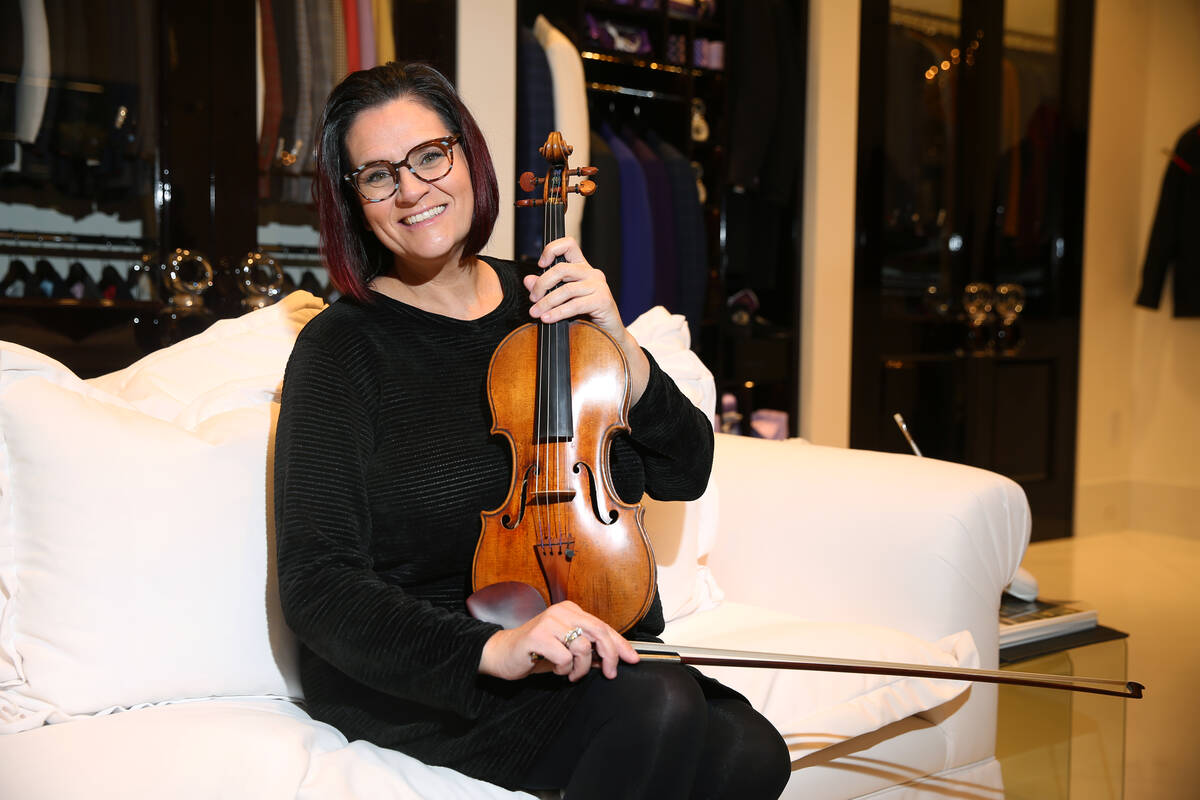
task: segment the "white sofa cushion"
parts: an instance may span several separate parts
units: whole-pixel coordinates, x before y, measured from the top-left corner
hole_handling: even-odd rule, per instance
[[[211,800],[215,798],[252,798],[256,800],[412,800],[469,800],[532,799],[529,794],[510,792],[442,767],[429,766],[399,752],[382,749],[363,741],[348,742],[335,728],[312,720],[302,710],[285,701],[209,700],[139,709],[120,714],[85,719],[0,738],[0,797],[27,800],[128,800],[132,798],[169,798],[173,800]]]
[[[926,678],[813,671],[704,666],[700,670],[740,692],[782,732],[795,759],[813,751],[876,730],[901,719],[941,706],[965,692],[968,682]],[[726,601],[712,610],[691,615],[668,625],[662,639],[675,645],[956,667],[977,667],[980,660],[970,633],[964,631],[931,643],[892,629],[862,624],[813,622],[783,613]]]
[[[296,295],[273,307],[216,325],[197,337],[147,357],[116,376],[85,383],[52,360],[16,345],[0,344],[0,687],[0,732],[19,730],[80,715],[181,698],[257,695],[294,697],[300,694],[293,639],[283,622],[274,588],[268,498],[269,446],[275,397],[294,335],[322,306],[311,295]]]
[[[0,704],[0,725],[20,729],[70,716],[171,699],[238,694],[297,694],[289,636],[278,613],[268,558],[267,447],[272,405],[296,334],[324,305],[309,294],[297,291],[272,307],[215,324],[203,333],[149,355],[128,368],[84,382],[52,360],[24,348],[3,346],[2,421],[12,432],[0,446]],[[704,562],[716,536],[716,488],[693,504],[647,502],[647,527],[656,551],[664,613],[668,620],[714,606],[722,596]],[[696,405],[711,414],[716,395],[712,375],[690,349],[686,321],[657,307],[630,325],[640,341]],[[240,627],[223,627],[249,597],[265,614],[239,617]],[[222,574],[226,591],[216,592],[207,578]],[[31,569],[36,559],[56,568]],[[210,503],[217,485],[222,502]],[[164,549],[169,530],[173,549]]]
[[[713,608],[725,597],[705,561],[717,537],[719,494],[715,481],[710,480],[705,493],[695,501],[686,503],[657,501],[649,497],[642,498],[645,509],[644,525],[654,553],[660,599],[665,620],[671,621],[695,612]]]

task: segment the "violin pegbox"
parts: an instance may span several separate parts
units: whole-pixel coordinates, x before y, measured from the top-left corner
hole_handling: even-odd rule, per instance
[[[574,150],[573,146],[566,144],[560,131],[552,131],[543,145],[539,148],[539,152],[551,167],[543,178],[526,171],[520,176],[518,182],[521,189],[526,192],[535,192],[538,186],[542,186],[542,197],[517,200],[516,205],[520,207],[534,207],[556,202],[565,207],[567,202],[567,194],[572,192],[585,196],[591,196],[596,191],[597,185],[590,178],[598,173],[598,168],[590,166],[568,169],[568,158]],[[568,186],[570,176],[584,178],[574,186]]]

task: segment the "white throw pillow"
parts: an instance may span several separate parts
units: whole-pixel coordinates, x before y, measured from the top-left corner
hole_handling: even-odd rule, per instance
[[[690,347],[691,336],[685,317],[679,314],[671,314],[662,306],[655,306],[637,317],[627,328],[638,344],[648,350],[665,373],[670,376],[685,396],[715,423],[716,403],[715,381],[711,372]]]
[[[665,620],[669,621],[699,610],[711,608],[721,601],[723,594],[704,561],[715,544],[718,527],[718,496],[715,482],[711,482],[703,496],[689,503],[660,502],[645,496],[643,503],[646,509],[644,524],[655,553],[659,590]],[[655,306],[641,315],[628,326],[638,343],[649,351],[661,368],[676,384],[687,398],[710,418],[714,418],[716,397],[715,382],[711,373],[690,347],[690,335],[686,320],[682,315],[669,313],[663,306]]]
[[[15,345],[0,343],[0,690],[0,733],[70,718],[149,703],[210,696],[299,696],[294,642],[282,619],[274,584],[269,453],[277,393],[295,334],[323,305],[306,293],[296,293],[275,306],[215,325],[206,332],[144,358],[126,370],[85,383],[56,361]]]
[[[970,684],[955,680],[817,671],[705,666],[700,670],[741,693],[781,731],[795,759],[822,748],[881,728],[888,724],[937,707],[962,694]],[[971,633],[964,631],[931,643],[896,630],[864,624],[813,622],[766,609],[727,602],[710,611],[694,614],[669,625],[662,638],[672,645],[956,667],[979,667],[979,657]]]
[[[307,292],[298,291],[289,294],[277,303],[236,318],[219,320],[203,332],[162,350],[152,352],[127,368],[89,380],[88,384],[120,398],[144,413],[163,419],[191,425],[222,410],[267,402],[273,399],[298,333],[324,306],[324,302]]]

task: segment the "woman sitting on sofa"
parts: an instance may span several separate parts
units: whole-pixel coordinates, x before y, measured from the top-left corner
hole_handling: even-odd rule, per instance
[[[315,179],[322,240],[330,275],[343,296],[302,330],[287,368],[276,442],[275,495],[279,586],[286,618],[302,643],[301,670],[308,711],[353,739],[360,738],[512,789],[565,789],[567,798],[701,797],[774,798],[780,794],[791,770],[786,746],[774,728],[739,695],[683,666],[641,663],[626,638],[570,601],[555,604],[525,624],[510,630],[469,617],[465,605],[482,510],[498,507],[508,492],[512,467],[508,445],[492,435],[484,382],[491,352],[512,329],[532,319],[588,318],[612,336],[627,357],[631,380],[630,430],[611,445],[611,473],[621,498],[691,499],[703,492],[712,462],[712,428],[625,329],[605,280],[569,237],[548,243],[538,263],[546,271],[522,278],[512,262],[479,256],[497,216],[498,190],[488,150],[476,123],[446,79],[427,66],[390,64],[351,74],[331,93],[321,123]],[[664,629],[658,597],[629,637],[652,638]]]

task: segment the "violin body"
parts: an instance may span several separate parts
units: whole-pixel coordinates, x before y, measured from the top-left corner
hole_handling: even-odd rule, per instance
[[[527,324],[513,331],[497,348],[489,366],[487,390],[494,423],[492,433],[507,438],[513,453],[513,480],[503,505],[482,515],[482,530],[473,565],[474,590],[513,581],[533,586],[548,605],[569,598],[622,633],[630,628],[650,609],[657,570],[643,524],[643,507],[624,503],[615,492],[608,467],[611,442],[618,433],[628,430],[629,380],[624,354],[608,334],[589,321],[575,320],[547,325]],[[530,364],[542,360],[544,374],[540,380]],[[544,327],[564,326],[553,333]],[[548,357],[547,350],[560,351]]]
[[[575,319],[525,324],[508,335],[494,351],[487,375],[487,392],[493,420],[492,434],[506,437],[513,454],[512,484],[502,506],[482,513],[482,531],[475,553],[468,609],[474,616],[514,628],[537,613],[536,606],[571,600],[621,633],[631,629],[651,606],[656,588],[656,565],[643,525],[643,507],[622,502],[612,484],[609,460],[612,438],[628,429],[630,379],[625,354],[607,333],[588,320]],[[567,158],[573,150],[553,131],[540,151],[550,167],[543,179],[525,172],[519,182],[526,192],[542,187],[542,198],[517,201],[519,206],[544,207],[544,244],[562,236],[568,193],[593,194],[596,184],[587,178],[571,188],[569,177],[595,175],[595,167],[568,169]]]

